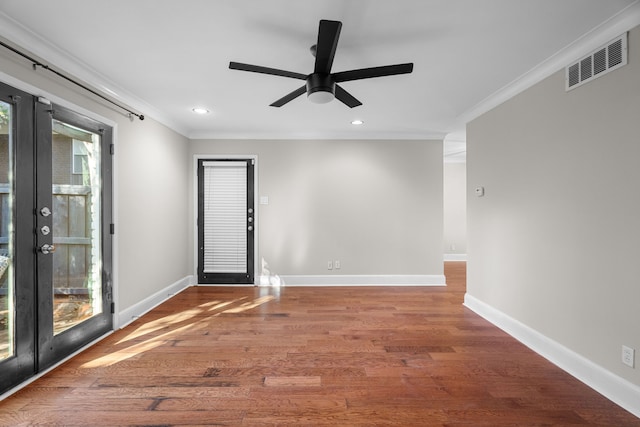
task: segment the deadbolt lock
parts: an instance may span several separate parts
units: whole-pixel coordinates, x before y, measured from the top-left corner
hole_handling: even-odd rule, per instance
[[[40,247],[40,252],[45,255],[54,253],[56,249],[55,245],[45,244]]]

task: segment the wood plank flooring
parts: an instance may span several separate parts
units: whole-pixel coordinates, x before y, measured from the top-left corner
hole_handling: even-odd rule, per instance
[[[446,263],[445,272],[449,285],[445,288],[405,287],[334,287],[312,288],[191,287],[127,327],[115,333],[16,394],[0,402],[0,425],[167,426],[218,425],[247,426],[309,425],[314,426],[597,426],[640,426],[640,419],[625,411],[462,306],[465,284],[465,264],[461,262]]]

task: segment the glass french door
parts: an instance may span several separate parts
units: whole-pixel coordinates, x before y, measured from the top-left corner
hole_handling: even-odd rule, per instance
[[[38,364],[40,368],[49,366],[111,329],[112,325],[111,300],[111,238],[108,225],[111,221],[111,128],[62,107],[36,103],[36,126],[38,130],[36,140],[36,239],[38,314]]]
[[[112,329],[111,300],[111,176],[111,128],[74,112],[4,85],[0,85],[0,393],[54,364]]]
[[[33,131],[34,114],[33,100],[30,95],[0,83],[0,300],[0,393],[34,374],[35,364],[35,259],[32,216],[34,184],[33,171],[33,158],[34,154]]]

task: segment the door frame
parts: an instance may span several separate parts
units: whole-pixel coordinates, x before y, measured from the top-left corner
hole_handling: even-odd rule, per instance
[[[194,154],[193,159],[193,201],[192,205],[193,209],[193,276],[197,284],[198,278],[198,258],[199,254],[198,241],[198,160],[253,160],[254,164],[254,177],[253,181],[254,197],[254,242],[254,257],[253,262],[254,266],[254,284],[235,284],[232,286],[252,286],[258,284],[261,273],[261,269],[259,269],[259,261],[261,258],[258,250],[259,246],[259,228],[258,179],[259,172],[258,167],[258,156],[254,154],[249,154],[245,155],[239,154],[228,155],[218,154]],[[208,284],[202,284],[204,287]]]

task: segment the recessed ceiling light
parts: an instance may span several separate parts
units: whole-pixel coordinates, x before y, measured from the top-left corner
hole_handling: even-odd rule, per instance
[[[197,114],[206,114],[210,112],[208,109],[201,107],[196,107],[192,109],[193,112]]]
[[[361,120],[354,120],[350,123],[353,125],[362,125],[364,122]]]

